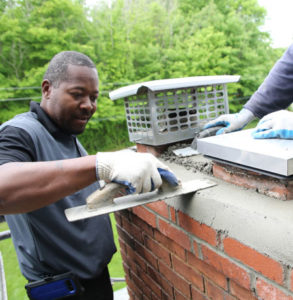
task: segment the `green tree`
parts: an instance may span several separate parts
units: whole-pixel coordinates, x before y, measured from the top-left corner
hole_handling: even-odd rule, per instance
[[[0,5],[2,12],[0,16],[0,87],[11,87],[39,86],[47,63],[53,55],[62,50],[76,50],[88,54],[96,63],[99,71],[102,92],[114,89],[118,86],[140,81],[168,78],[204,75],[240,74],[242,79],[239,84],[231,86],[230,91],[236,92],[240,96],[248,96],[254,92],[280,54],[271,47],[269,35],[259,30],[264,21],[265,11],[258,5],[256,0],[162,0],[115,0],[110,6],[104,2],[99,2],[94,8],[85,8],[83,0],[17,0],[11,1],[1,0]],[[100,117],[108,117],[114,114],[123,115],[123,108],[120,101],[112,103],[106,94],[102,93],[99,102],[98,111]],[[27,90],[1,91],[1,98],[10,97],[37,96],[41,91],[37,90]]]

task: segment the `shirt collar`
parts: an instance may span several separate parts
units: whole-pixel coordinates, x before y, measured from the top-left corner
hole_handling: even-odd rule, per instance
[[[36,114],[39,121],[48,131],[50,134],[56,137],[61,135],[66,136],[72,136],[74,135],[64,133],[53,121],[45,111],[41,108],[40,103],[39,103],[32,101],[30,103],[30,111]]]

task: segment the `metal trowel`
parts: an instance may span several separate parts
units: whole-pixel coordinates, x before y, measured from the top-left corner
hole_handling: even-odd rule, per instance
[[[200,154],[199,153],[197,149],[197,141],[198,139],[207,137],[215,135],[218,130],[226,126],[223,125],[221,126],[217,126],[202,130],[200,128],[200,130],[195,132],[195,136],[190,146],[184,148],[173,150],[174,154],[181,157],[186,157],[196,155]]]
[[[199,190],[217,185],[213,182],[205,179],[196,179],[185,182],[180,182],[178,186],[174,187],[164,182],[162,186],[154,191],[141,194],[131,194],[126,196],[116,197],[124,186],[116,183],[111,183],[107,184],[102,188],[96,191],[86,199],[87,204],[85,205],[75,207],[66,209],[65,212],[66,218],[71,222],[92,217],[117,211],[153,202],[161,200],[165,200],[176,196],[180,196],[185,194],[194,193]]]

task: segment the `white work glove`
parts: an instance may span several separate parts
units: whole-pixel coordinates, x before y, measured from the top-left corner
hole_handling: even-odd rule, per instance
[[[130,150],[121,150],[123,151],[111,152],[98,152],[96,156],[96,174],[98,180],[103,180],[107,182],[111,181],[122,184],[128,187],[127,191],[130,193],[135,193],[148,192],[160,187],[162,184],[162,177],[171,185],[178,185],[178,181],[176,177],[167,166],[166,166],[150,153],[137,153]]]
[[[269,114],[262,118],[258,123],[255,129],[252,133],[252,136],[256,139],[267,139],[272,138],[289,139],[293,139],[293,113],[285,110],[281,110]]]
[[[216,119],[209,122],[203,127],[203,130],[213,127],[218,126],[225,126],[217,131],[216,134],[217,135],[224,133],[227,133],[240,130],[244,128],[248,123],[252,121],[255,117],[252,112],[244,108],[239,112],[240,113],[222,115],[217,118]]]

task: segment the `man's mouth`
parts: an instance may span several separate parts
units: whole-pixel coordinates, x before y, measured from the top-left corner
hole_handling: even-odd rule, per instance
[[[79,117],[75,119],[79,122],[78,123],[86,124],[88,122],[89,118],[90,117]]]

